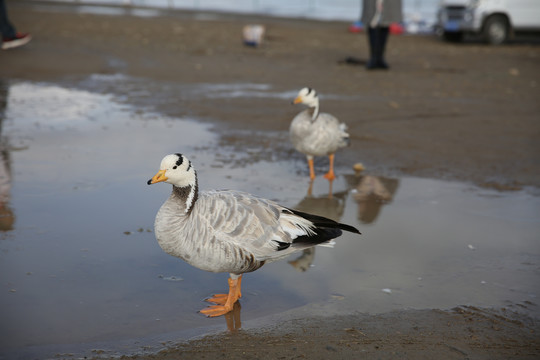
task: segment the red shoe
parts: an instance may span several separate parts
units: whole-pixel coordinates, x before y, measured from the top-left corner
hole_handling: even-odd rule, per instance
[[[5,50],[25,45],[26,44],[31,40],[31,35],[27,33],[16,33],[15,37],[8,38],[4,37],[3,40],[2,45],[2,49]]]

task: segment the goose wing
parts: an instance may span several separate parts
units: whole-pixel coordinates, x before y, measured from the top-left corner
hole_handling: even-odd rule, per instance
[[[199,206],[197,210],[199,219],[206,224],[210,235],[220,242],[254,255],[257,260],[261,261],[274,260],[286,256],[292,252],[322,243],[341,235],[342,229],[352,231],[348,227],[328,219],[300,212],[283,207],[272,201],[256,197],[246,193],[235,191],[213,191],[205,193],[197,202]],[[351,227],[355,233],[359,231]]]
[[[347,132],[347,127],[344,123],[340,123],[338,119],[332,115],[327,113],[320,113],[315,122],[311,120],[306,110],[296,116],[291,124],[290,131],[290,138],[291,142],[296,149],[302,153],[317,156],[324,156],[333,153],[339,149],[349,144],[349,135]]]
[[[326,113],[321,113],[317,119],[320,123],[321,131],[327,130],[325,131],[334,135],[333,138],[347,138],[350,136],[347,132],[348,128],[346,124],[340,121],[334,116],[330,114]]]

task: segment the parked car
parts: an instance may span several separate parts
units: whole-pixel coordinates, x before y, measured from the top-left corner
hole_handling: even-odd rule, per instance
[[[473,34],[482,36],[488,43],[497,45],[505,42],[514,37],[517,32],[540,32],[540,0],[441,0],[437,13],[437,21],[435,27],[436,32],[444,39],[448,41],[462,41],[465,34]]]

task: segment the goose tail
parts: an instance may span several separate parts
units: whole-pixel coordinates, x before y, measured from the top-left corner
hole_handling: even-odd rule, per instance
[[[353,226],[341,223],[335,221],[324,217],[303,212],[291,209],[285,209],[289,212],[310,222],[312,226],[309,233],[298,237],[294,239],[292,245],[301,246],[310,245],[312,246],[327,242],[342,235],[343,231],[345,231],[357,234],[361,234],[360,231]]]
[[[342,138],[341,137],[343,147],[351,145],[350,144],[350,136],[348,132],[348,128],[346,124],[344,123],[340,123],[339,128],[340,129]]]

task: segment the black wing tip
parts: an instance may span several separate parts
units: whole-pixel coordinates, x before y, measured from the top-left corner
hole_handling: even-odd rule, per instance
[[[277,245],[277,251],[281,251],[286,249],[290,247],[291,245],[291,243],[283,242],[277,240],[273,240]]]
[[[305,235],[299,236],[293,240],[292,246],[296,247],[300,246],[301,247],[309,246],[313,246],[321,244],[337,238],[342,235],[342,230],[338,228],[315,228],[315,234]]]
[[[293,209],[287,208],[287,210],[294,214],[302,217],[313,222],[316,227],[331,228],[335,228],[350,232],[352,233],[361,234],[361,232],[353,226],[337,222],[331,219],[321,216],[303,212]]]
[[[361,235],[362,233],[356,228],[350,225],[339,223],[340,227],[340,229],[353,233]]]

